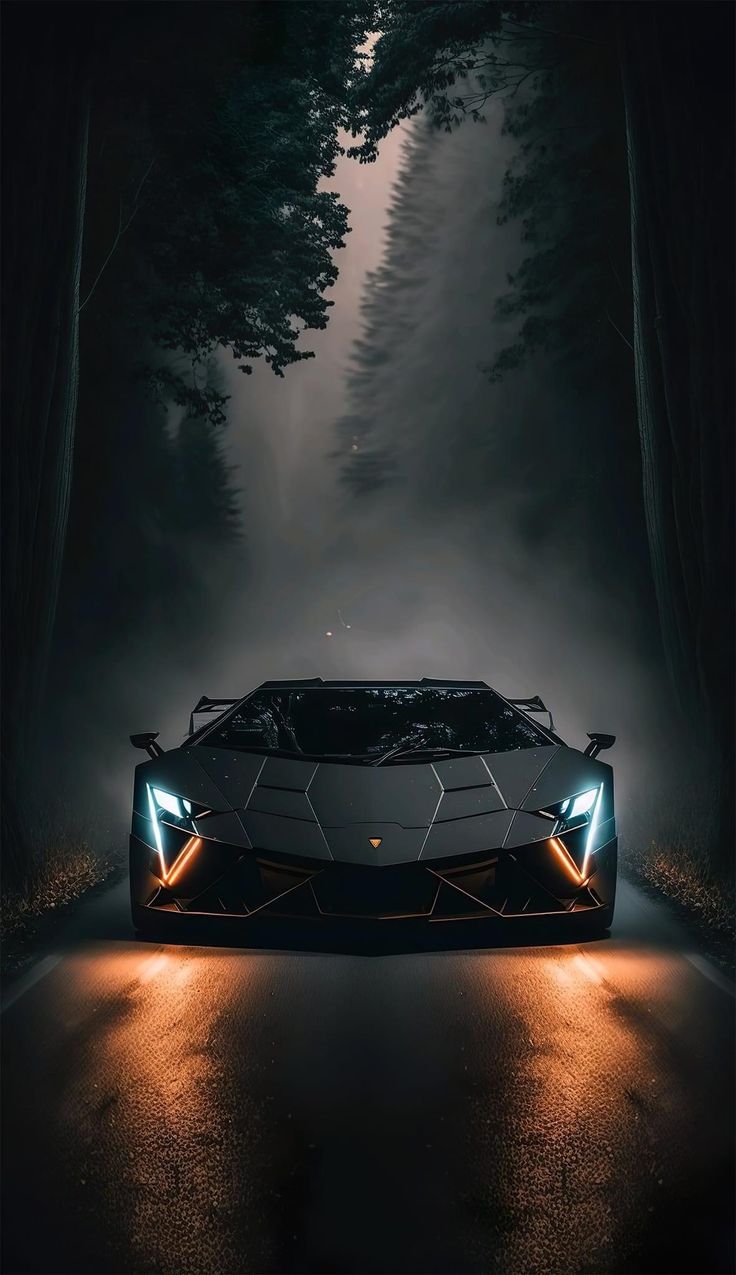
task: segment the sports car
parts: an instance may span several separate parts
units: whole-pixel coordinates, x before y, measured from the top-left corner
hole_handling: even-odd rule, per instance
[[[596,756],[615,741],[611,735],[591,734],[584,752],[566,745],[556,733],[551,715],[538,697],[509,700],[483,682],[424,679],[414,682],[342,682],[318,679],[266,682],[240,699],[201,699],[191,714],[188,735],[180,746],[165,752],[152,731],[130,737],[151,758],[136,768],[130,846],[130,880],[133,919],[138,931],[154,931],[167,917],[240,917],[246,926],[258,917],[384,922],[414,919],[420,924],[547,917],[602,933],[610,926],[615,899],[617,850],[612,769]]]

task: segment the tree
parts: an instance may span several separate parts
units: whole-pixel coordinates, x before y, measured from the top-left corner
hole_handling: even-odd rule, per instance
[[[730,864],[733,739],[733,427],[733,306],[733,10],[722,4],[570,5],[518,6],[470,3],[383,6],[375,60],[356,88],[366,137],[354,153],[369,162],[382,135],[426,104],[434,121],[447,128],[477,115],[491,93],[513,93],[526,81],[544,102],[561,42],[606,44],[621,73],[620,118],[626,129],[631,239],[631,326],[605,318],[633,348],[644,506],[663,646],[673,689],[692,731],[721,777],[720,855]],[[560,265],[575,251],[576,213],[552,218],[551,243],[538,240],[504,304],[506,312],[525,316],[519,344],[506,350],[491,372],[500,375],[518,365],[530,350],[550,344],[559,351],[579,343],[586,312],[578,274],[571,310],[569,279],[562,282]],[[509,182],[509,213],[533,208],[532,236],[545,208],[544,182],[551,177],[554,190],[564,175],[536,143],[529,168]],[[555,333],[544,305],[562,288],[562,327]],[[469,71],[481,77],[480,91],[467,88]],[[601,93],[596,110],[608,114],[611,102]],[[580,184],[568,177],[568,193],[580,196]],[[565,81],[564,93],[575,92],[574,81]],[[596,120],[587,143],[595,145]],[[528,59],[517,53],[526,41]]]
[[[350,151],[362,162],[374,162],[380,141],[401,121],[426,109],[434,126],[450,129],[467,118],[478,120],[485,100],[491,93],[506,89],[512,90],[524,77],[528,68],[511,60],[490,40],[505,41],[504,22],[524,23],[537,5],[500,0],[377,0],[374,23],[381,35],[374,47],[372,60],[357,75],[354,89],[355,109],[354,133],[362,138]],[[466,80],[471,71],[481,91],[468,90]]]
[[[172,355],[183,351],[196,369],[218,345],[228,347],[244,362],[263,356],[277,373],[310,353],[296,346],[302,329],[325,326],[329,303],[323,295],[336,275],[332,255],[347,229],[347,212],[333,195],[316,190],[320,177],[331,172],[338,150],[337,127],[348,120],[348,86],[365,23],[362,5],[336,12],[330,4],[235,4],[209,6],[176,4],[10,4],[6,13],[4,95],[6,189],[12,191],[4,221],[4,554],[3,591],[5,703],[3,745],[7,872],[22,860],[22,830],[13,813],[41,713],[61,577],[70,499],[80,360],[79,325],[82,320],[82,354],[105,343],[107,369],[119,358],[127,376],[136,359],[159,394],[213,420],[223,420],[223,396],[175,373]],[[105,393],[91,413],[104,426]]]
[[[184,353],[195,366],[219,347],[230,348],[246,373],[253,359],[263,357],[278,376],[292,363],[313,355],[297,344],[302,330],[324,328],[331,303],[324,295],[338,275],[333,253],[345,240],[348,211],[333,193],[317,190],[321,177],[331,174],[339,151],[338,129],[351,123],[349,87],[367,15],[362,8],[296,2],[284,7],[263,3],[217,5],[216,20],[203,23],[199,6],[176,3],[151,12],[143,47],[137,25],[124,12],[113,15],[106,45],[114,47],[116,73],[105,87],[101,110],[107,134],[116,130],[118,185],[138,188],[127,202],[136,211],[128,232],[128,282],[122,300],[137,327],[143,320],[148,340],[159,351]],[[152,359],[147,371],[161,394],[221,420],[223,396],[198,390],[196,380],[173,372],[170,358]],[[172,10],[176,17],[177,46],[173,59],[170,50]],[[114,208],[107,237],[113,238],[118,214]]]
[[[506,176],[500,220],[520,222],[526,257],[509,281],[509,292],[497,300],[497,315],[504,320],[520,320],[518,341],[500,351],[488,369],[492,380],[500,379],[539,350],[553,355],[580,386],[607,384],[607,395],[625,386],[622,397],[626,407],[633,406],[631,298],[625,149],[621,118],[618,63],[610,37],[610,13],[605,6],[587,7],[583,39],[581,15],[571,7],[556,16],[556,35],[524,36],[524,57],[546,69],[537,74],[533,91],[507,100],[505,129],[519,144]]]
[[[78,315],[90,102],[90,43],[81,12],[67,7],[12,3],[4,11],[3,131],[6,201],[3,222],[3,461],[2,472],[3,562],[2,566],[3,672],[2,762],[4,787],[3,826],[7,871],[19,865],[18,819],[19,787],[41,711],[59,587],[71,483],[79,351]]]
[[[434,176],[431,164],[432,139],[426,128],[417,128],[404,143],[401,169],[394,184],[386,229],[387,246],[383,261],[374,273],[367,278],[361,303],[362,334],[352,347],[347,382],[350,410],[338,423],[339,450],[334,455],[342,460],[342,480],[358,495],[373,493],[396,480],[399,475],[398,455],[403,442],[393,430],[389,441],[385,438],[386,398],[391,398],[396,381],[395,358],[416,325],[416,315],[421,308],[436,223],[427,186]]]
[[[241,534],[235,475],[223,455],[223,428],[186,410],[170,411],[152,401],[141,382],[132,382],[120,369],[116,380],[103,363],[104,378],[82,383],[77,467],[63,583],[55,636],[52,687],[45,714],[51,740],[47,766],[36,767],[37,783],[47,772],[72,801],[98,791],[101,750],[112,768],[125,755],[129,730],[187,685],[192,671],[205,663],[216,631],[248,565]],[[65,747],[60,757],[58,742],[62,729]],[[111,397],[102,401],[100,383]]]
[[[632,297],[628,221],[628,185],[620,90],[620,69],[608,6],[556,6],[553,19],[539,35],[527,27],[514,55],[541,69],[520,96],[510,94],[505,101],[505,131],[519,143],[505,177],[500,223],[515,222],[521,231],[524,256],[495,305],[495,315],[508,328],[515,325],[516,337],[495,353],[486,368],[491,382],[499,382],[522,370],[534,376],[533,359],[552,366],[555,381],[579,403],[579,411],[554,426],[554,461],[543,461],[551,469],[562,468],[568,505],[574,493],[589,504],[588,526],[611,570],[627,574],[641,609],[652,588],[641,499],[640,463],[633,371]],[[585,457],[585,491],[581,490],[581,457]]]
[[[647,5],[635,16],[625,4],[617,9],[626,127],[630,191],[635,370],[645,505],[653,572],[667,666],[684,712],[695,730],[704,730],[706,756],[713,762],[710,738],[721,757],[720,853],[725,864],[732,865],[734,663],[733,516],[734,431],[733,427],[734,133],[733,66],[734,13],[730,5],[682,3],[675,6]]]

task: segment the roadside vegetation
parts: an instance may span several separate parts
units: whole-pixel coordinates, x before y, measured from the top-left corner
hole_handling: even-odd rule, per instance
[[[624,834],[620,839],[620,863],[623,873],[648,893],[664,898],[701,941],[703,946],[726,967],[733,969],[736,957],[736,927],[734,919],[735,889],[733,872],[721,866],[712,852],[717,820],[706,813],[718,807],[715,782],[704,781],[682,786],[674,800],[672,785],[665,785],[632,803]]]
[[[78,840],[62,829],[50,842],[41,842],[29,865],[29,870],[19,886],[2,895],[1,933],[3,941],[29,928],[33,921],[48,911],[60,908],[74,901],[88,889],[106,879],[113,866],[111,860],[100,857],[96,849],[86,840]]]
[[[720,875],[713,872],[703,854],[684,841],[664,842],[653,839],[648,844],[636,849],[630,847],[625,850],[624,864],[634,878],[654,888],[667,899],[679,905],[702,927],[719,938],[733,942],[734,930],[734,901],[732,884]]]
[[[124,841],[120,832],[102,825],[92,813],[85,817],[71,810],[50,807],[44,816],[27,830],[28,853],[21,877],[3,881],[0,897],[0,941],[4,968],[18,964],[26,948],[31,945],[39,926],[44,927],[89,890],[114,877],[122,866]]]

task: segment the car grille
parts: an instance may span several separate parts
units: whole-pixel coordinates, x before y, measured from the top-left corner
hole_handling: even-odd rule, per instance
[[[192,897],[173,896],[164,890],[155,901],[189,913],[244,916],[337,917],[380,920],[422,918],[431,922],[483,917],[546,914],[575,911],[598,906],[601,901],[591,888],[576,888],[555,870],[554,863],[536,845],[510,851],[445,860],[376,867],[333,862],[327,863],[251,852],[242,856],[212,884]]]

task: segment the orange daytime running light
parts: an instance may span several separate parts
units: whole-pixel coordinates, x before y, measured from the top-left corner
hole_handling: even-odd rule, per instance
[[[549,839],[548,843],[552,848],[567,873],[576,885],[581,885],[584,879],[567,849],[558,837],[554,837]]]
[[[198,837],[191,837],[185,845],[172,866],[168,874],[164,874],[164,884],[169,885],[174,884],[190,861],[202,845],[202,838]]]

